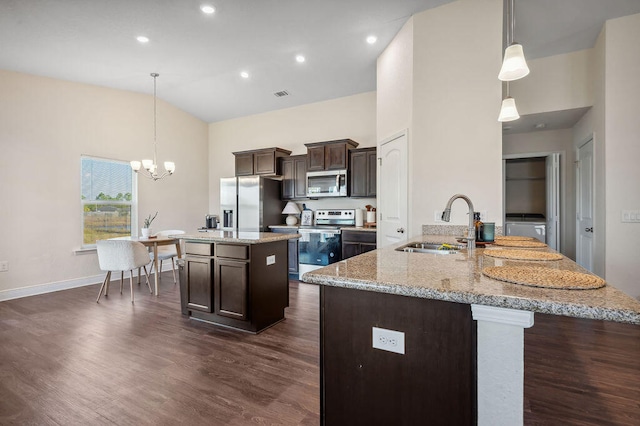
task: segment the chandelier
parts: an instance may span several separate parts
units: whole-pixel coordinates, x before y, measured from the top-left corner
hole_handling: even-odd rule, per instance
[[[159,75],[158,73],[150,73],[154,80],[154,147],[153,160],[147,159],[143,159],[142,162],[135,160],[130,162],[131,167],[136,173],[140,173],[141,165],[144,169],[142,175],[155,181],[159,180],[174,173],[175,169],[175,163],[170,161],[165,161],[164,164],[165,172],[158,176],[157,153],[157,110],[156,103],[157,105],[156,90],[156,80]]]

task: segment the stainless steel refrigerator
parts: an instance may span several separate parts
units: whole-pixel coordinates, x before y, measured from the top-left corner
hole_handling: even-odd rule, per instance
[[[242,177],[220,178],[220,195],[221,229],[226,230],[232,230],[262,232],[269,231],[268,225],[277,225],[283,222],[282,212],[284,204],[280,199],[281,182],[264,176],[240,176]]]

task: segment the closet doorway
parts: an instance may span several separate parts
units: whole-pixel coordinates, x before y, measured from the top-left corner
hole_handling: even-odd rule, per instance
[[[503,190],[505,235],[520,235],[534,237],[547,244],[555,250],[560,251],[560,155],[559,151],[554,153],[519,154],[503,156]]]

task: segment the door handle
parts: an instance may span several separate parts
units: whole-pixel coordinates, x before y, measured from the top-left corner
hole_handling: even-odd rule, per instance
[[[397,231],[399,233],[404,233],[404,228],[397,228],[396,232]]]
[[[589,227],[591,228],[585,228],[585,232],[589,232],[593,233],[593,227]]]

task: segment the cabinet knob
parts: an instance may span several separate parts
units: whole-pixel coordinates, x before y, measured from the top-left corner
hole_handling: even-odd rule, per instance
[[[404,233],[404,228],[397,228],[397,232],[400,233]]]

